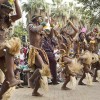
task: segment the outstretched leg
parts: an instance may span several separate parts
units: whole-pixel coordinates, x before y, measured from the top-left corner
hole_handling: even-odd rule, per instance
[[[95,69],[96,68],[93,79],[93,82],[99,82],[97,79],[96,81],[97,75],[98,70],[100,70],[100,67],[99,62],[96,62],[94,65]]]
[[[30,78],[29,80],[30,84],[30,87],[33,88],[34,88],[32,95],[33,96],[42,96],[39,92],[38,94],[38,90],[40,87],[40,81],[41,75],[39,71],[39,69],[36,69],[33,74]]]
[[[40,87],[40,80],[41,76],[38,76],[35,80],[35,86],[33,91],[32,96],[42,96],[38,91],[38,90]]]
[[[33,84],[35,79],[41,75],[39,71],[39,69],[36,69],[29,79],[29,83],[31,88],[34,88],[34,84]]]
[[[9,89],[9,85],[6,80],[5,80],[2,85],[0,91],[0,100],[2,100],[2,97],[5,92]]]
[[[23,81],[15,79],[14,70],[14,56],[9,54],[8,52],[5,52],[5,59],[7,71],[7,77],[6,75],[7,81],[8,82],[10,87],[12,87],[19,84],[23,83]]]
[[[67,76],[64,83],[61,88],[63,90],[70,90],[70,89],[66,87],[67,83],[70,81],[70,76]]]
[[[78,84],[81,85],[87,85],[82,82],[85,77],[86,77],[85,73],[84,71],[82,78],[80,79]]]
[[[98,69],[96,68],[93,79],[93,82],[98,82],[100,81],[96,80],[97,74]]]
[[[49,58],[50,65],[50,69],[52,76],[52,82],[54,85],[58,84],[57,79],[57,75],[56,64],[56,60],[53,58]]]
[[[8,80],[4,80],[4,81],[1,86],[0,89],[0,100],[2,100],[2,97],[5,92],[9,89],[9,85],[6,81]],[[5,68],[4,66],[5,60],[5,58],[4,57],[0,57],[0,68],[4,73],[6,77],[6,73],[4,72]]]
[[[35,58],[35,64],[37,68],[36,69],[33,74],[30,78],[29,80],[30,84],[30,87],[35,89],[34,90],[33,89],[32,96],[42,96],[39,92],[38,94],[38,90],[40,87],[40,81],[41,75],[39,71],[40,68],[41,70],[44,64],[42,57],[41,57],[38,53]]]

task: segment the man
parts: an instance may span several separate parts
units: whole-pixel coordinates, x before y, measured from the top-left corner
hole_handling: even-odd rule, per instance
[[[55,58],[54,49],[57,45],[57,42],[54,37],[54,30],[52,29],[50,30],[46,29],[46,35],[43,40],[42,45],[43,50],[44,49],[47,54],[49,61],[50,65],[50,69],[52,76],[52,81],[53,82],[49,83],[55,85],[58,84],[57,79],[57,74],[56,65],[57,63]]]
[[[80,56],[78,55],[85,52],[84,51],[88,49],[88,45],[86,37],[86,30],[87,32],[86,28],[82,28],[81,32],[78,34],[77,35],[74,39],[74,49],[76,56]]]
[[[100,62],[98,61],[94,63],[93,62],[92,67],[95,71],[94,73],[93,82],[100,82],[96,79],[98,76],[98,70],[100,70]],[[95,68],[96,69],[94,69],[94,68]]]
[[[46,53],[45,54],[44,50],[42,50],[40,45],[41,45],[42,36],[41,33],[43,29],[44,26],[46,26],[46,23],[44,22],[43,21],[40,25],[40,19],[39,21],[40,16],[34,15],[33,16],[31,22],[30,24],[29,22],[28,29],[30,42],[30,46],[29,55],[28,63],[31,68],[34,68],[34,71],[32,75],[29,80],[30,82],[30,87],[35,89],[33,90],[32,95],[33,96],[42,96],[38,91],[38,90],[40,87],[40,82],[42,75],[47,76],[49,75],[46,75],[50,73],[48,67],[49,63]],[[44,72],[47,71],[47,73]]]
[[[61,29],[61,33],[60,33],[62,38],[62,42],[64,43],[59,43],[60,45],[60,49],[64,49],[66,51],[66,55],[68,55],[69,57],[70,50],[73,43],[73,39],[76,35],[78,31],[76,27],[74,25],[70,20],[67,20],[67,24],[69,24],[73,30],[75,32],[70,32],[67,27],[67,25],[63,28]]]
[[[80,59],[83,66],[84,66],[83,69],[83,74],[81,78],[82,79],[80,79],[78,84],[81,85],[87,85],[83,83],[83,79],[87,76],[85,75],[88,74],[88,73],[92,75],[93,77],[93,73],[91,69],[91,66],[93,59],[92,60],[93,57],[90,51],[85,51],[83,55],[80,55],[79,59]]]
[[[2,4],[1,3],[0,12],[0,68],[5,74],[5,81],[4,81],[0,91],[0,99],[1,99],[3,94],[10,88],[8,87],[12,87],[20,83],[22,83],[22,81],[21,80],[17,80],[15,79],[14,70],[14,55],[19,52],[20,46],[20,40],[17,38],[12,38],[9,40],[7,40],[7,33],[9,33],[9,27],[10,27],[12,22],[14,22],[20,18],[21,18],[21,12],[18,2],[18,0],[14,0],[15,7],[16,11],[16,15],[9,16],[9,15],[13,9],[12,9],[10,4],[8,3],[10,2],[6,2]],[[6,67],[6,71],[5,73],[5,69]]]
[[[93,53],[94,57],[93,58],[95,58],[95,57],[98,58],[98,56],[96,53],[98,52],[98,42],[99,44],[97,33],[98,35],[98,29],[96,28],[94,28],[93,32],[89,33],[87,36],[89,46],[89,50]],[[94,69],[94,73],[93,82],[98,82],[98,80],[96,80],[98,70],[100,70],[100,69],[99,65],[100,67],[99,61],[95,61],[97,62],[91,64],[92,69]],[[96,59],[92,59],[94,60]],[[96,56],[97,56],[97,57],[96,57]]]
[[[80,57],[78,56],[84,53],[84,52],[87,48],[86,34],[86,30],[87,32],[86,28],[82,28],[80,32],[76,38],[75,37],[74,44],[74,50],[77,57]],[[82,82],[85,77],[86,77],[85,73],[87,73],[91,70],[89,69],[90,65],[88,64],[86,64],[83,62],[83,58],[82,61],[81,61],[84,67],[83,70],[83,74],[81,78],[82,79],[80,79],[78,84],[81,85],[87,85]]]

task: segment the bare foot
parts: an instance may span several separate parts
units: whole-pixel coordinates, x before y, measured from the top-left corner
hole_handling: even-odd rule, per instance
[[[82,82],[79,82],[78,85],[84,85],[82,86],[87,85]]]
[[[9,87],[12,87],[22,83],[24,82],[21,80],[14,79],[6,82],[9,84]]]
[[[2,95],[3,97],[4,91],[5,91],[9,89],[9,86],[8,81],[7,83],[5,79],[2,85],[1,84],[0,93],[0,100],[2,100]]]
[[[34,86],[33,82],[29,79],[29,84],[32,89],[34,88]]]
[[[93,82],[100,82],[98,80],[94,79],[93,78]]]
[[[72,90],[70,88],[66,87],[61,87],[61,90]]]
[[[32,96],[42,97],[43,95],[37,92],[35,93],[36,92],[32,93]]]

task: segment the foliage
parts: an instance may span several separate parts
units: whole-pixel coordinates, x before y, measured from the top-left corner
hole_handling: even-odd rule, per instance
[[[47,2],[46,4],[45,0],[30,0],[27,2],[28,3],[24,2],[22,7],[23,11],[27,12],[29,14],[27,16],[29,20],[30,20],[33,14],[40,14],[41,16],[41,11],[43,13],[44,12],[48,12],[48,7],[49,9]]]
[[[33,14],[37,14],[40,15],[44,13],[44,15],[52,15],[50,16],[58,21],[58,22],[63,24],[64,25],[66,24],[66,20],[69,19],[73,21],[76,26],[78,26],[77,24],[79,23],[80,26],[84,26],[89,25],[89,27],[95,25],[95,24],[97,25],[98,24],[99,26],[100,20],[100,0],[76,0],[82,5],[79,7],[78,8],[76,4],[71,2],[67,3],[66,2],[62,2],[62,0],[52,0],[53,4],[49,4],[44,0],[28,0],[28,2],[27,3],[23,3],[23,11],[27,12],[28,13],[26,17],[27,17],[28,20],[30,20]]]
[[[13,35],[20,38],[21,39],[23,35],[27,35],[25,36],[29,35],[27,34],[27,30],[23,27],[23,23],[19,22],[18,25],[17,24],[14,28],[14,34]]]
[[[100,22],[100,9],[99,11],[100,7],[100,0],[76,0],[80,2],[78,3],[82,3],[84,6],[83,8],[85,15],[87,12],[89,17],[90,15],[90,24],[99,24]]]

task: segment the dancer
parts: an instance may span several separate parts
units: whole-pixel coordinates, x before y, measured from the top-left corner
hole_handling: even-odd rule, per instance
[[[1,87],[0,94],[0,99],[1,99],[3,94],[10,88],[8,87],[12,87],[18,84],[22,83],[22,81],[20,80],[15,79],[14,70],[14,55],[19,52],[20,46],[20,40],[19,38],[15,38],[15,37],[10,39],[6,38],[8,37],[9,30],[9,26],[10,27],[12,22],[14,22],[20,18],[21,18],[21,12],[18,2],[18,0],[14,0],[15,7],[16,11],[16,15],[9,16],[9,14],[13,11],[12,7],[8,1],[2,4],[1,3],[0,12],[0,68],[5,74],[5,81],[3,83]]]
[[[46,26],[46,23],[44,22],[43,21],[40,25],[40,16],[34,15],[33,16],[31,22],[30,24],[29,22],[28,29],[30,42],[30,46],[29,55],[28,63],[31,68],[34,68],[34,71],[32,75],[29,80],[30,84],[30,87],[33,88],[32,96],[42,96],[38,91],[38,90],[40,87],[40,81],[42,76],[48,76],[50,75],[49,64],[48,58],[44,50],[40,48],[42,47],[39,45],[41,45],[42,37],[41,33],[43,29],[44,26]]]

